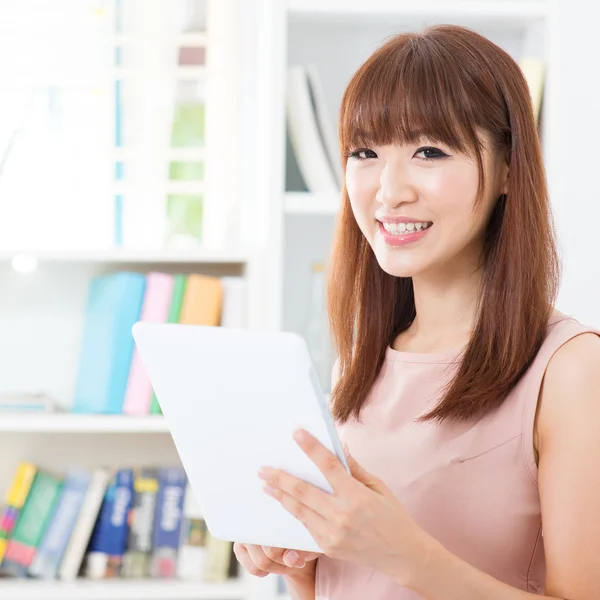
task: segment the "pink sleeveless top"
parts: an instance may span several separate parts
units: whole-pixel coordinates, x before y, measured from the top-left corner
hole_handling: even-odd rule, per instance
[[[388,348],[384,364],[362,412],[361,423],[352,420],[337,428],[342,440],[359,463],[386,483],[419,525],[453,553],[479,569],[512,586],[533,593],[544,594],[545,568],[540,504],[533,444],[533,425],[541,383],[550,358],[565,342],[582,333],[597,332],[560,313],[555,313],[550,322],[547,337],[533,363],[498,410],[473,423],[416,423],[415,419],[431,408],[440,388],[451,374],[450,370],[456,363],[457,353],[427,354],[403,352]],[[372,569],[322,556],[317,563],[316,600],[422,600],[419,595],[398,585],[389,577]]]

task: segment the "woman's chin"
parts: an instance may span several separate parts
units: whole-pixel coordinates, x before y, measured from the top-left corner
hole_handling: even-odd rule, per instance
[[[387,260],[378,260],[379,265],[383,271],[392,276],[405,278],[412,277],[421,270],[411,265],[400,264]]]

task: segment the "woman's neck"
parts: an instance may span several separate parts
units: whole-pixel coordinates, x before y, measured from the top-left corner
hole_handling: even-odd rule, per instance
[[[416,312],[416,316],[410,327],[397,338],[394,344],[394,349],[418,352],[433,352],[462,347],[467,343],[475,323],[481,279],[479,271],[468,276],[436,278],[426,276],[413,278],[413,284]]]

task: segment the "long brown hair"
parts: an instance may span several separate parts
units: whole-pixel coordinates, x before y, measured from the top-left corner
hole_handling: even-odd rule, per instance
[[[414,142],[421,134],[476,156],[479,167],[479,201],[485,184],[481,144],[476,129],[488,131],[498,152],[505,152],[509,164],[508,191],[496,203],[484,235],[481,295],[474,329],[455,372],[433,410],[422,418],[467,420],[484,415],[500,405],[534,359],[544,339],[558,287],[559,266],[539,140],[528,87],[520,68],[505,51],[470,29],[447,25],[432,27],[421,33],[403,33],[385,41],[355,73],[344,92],[339,115],[340,152],[345,167],[347,154],[361,146]],[[338,379],[332,394],[332,411],[336,420],[343,423],[352,416],[357,418],[382,367],[387,347],[416,317],[412,279],[391,276],[382,270],[355,220],[345,186],[331,256],[328,280],[328,304],[331,329],[338,356]]]

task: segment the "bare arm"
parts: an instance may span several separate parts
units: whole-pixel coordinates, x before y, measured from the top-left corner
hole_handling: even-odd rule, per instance
[[[284,576],[284,579],[292,600],[315,600],[316,595],[315,592],[315,573],[308,577],[300,576]]]
[[[558,600],[592,600],[600,598],[600,570],[597,565],[600,554],[600,405],[600,339],[594,334],[583,334],[564,344],[551,360],[547,370],[538,408],[537,431],[539,458],[539,483],[547,569],[546,596],[534,595],[511,587],[478,570],[450,553],[434,541],[420,576],[409,586],[429,600],[531,600],[542,598]]]

